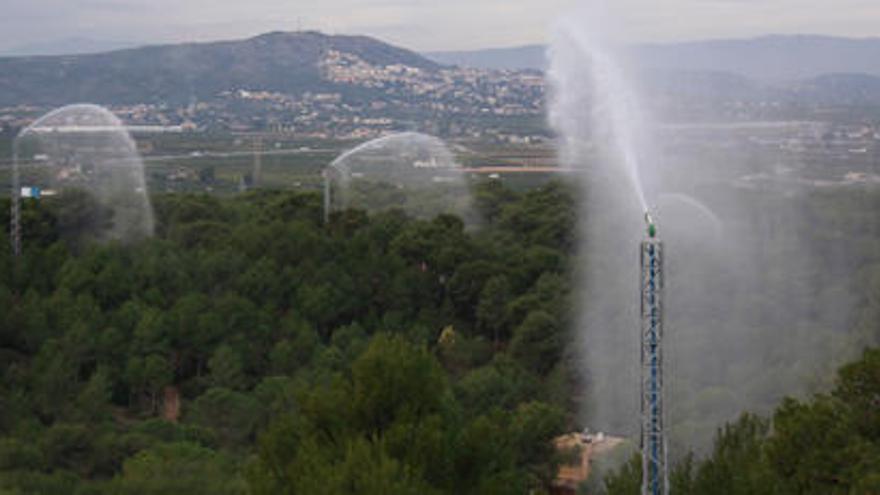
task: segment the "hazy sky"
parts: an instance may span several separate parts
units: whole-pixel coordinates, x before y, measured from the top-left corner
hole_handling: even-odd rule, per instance
[[[318,29],[325,32],[367,34],[417,50],[469,49],[543,42],[554,19],[577,4],[576,0],[180,0],[3,0],[0,21],[0,49],[73,37],[118,41],[150,42],[203,40],[244,37],[272,30]],[[618,20],[621,37],[628,41],[673,41],[709,38],[740,37],[776,33],[801,33],[855,36],[880,36],[880,0],[608,0]]]

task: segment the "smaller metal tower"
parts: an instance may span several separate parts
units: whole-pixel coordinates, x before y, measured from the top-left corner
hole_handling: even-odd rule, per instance
[[[22,251],[21,226],[21,196],[20,173],[18,166],[18,154],[17,149],[13,149],[13,175],[11,197],[10,232],[10,239],[13,255],[19,257]],[[17,144],[13,144],[14,148],[17,148]]]
[[[328,224],[330,215],[331,204],[331,173],[329,167],[322,170],[323,186],[323,218],[324,224]]]
[[[263,144],[263,140],[262,136],[258,135],[254,137],[252,144],[253,156],[253,166],[251,187],[255,189],[261,185],[262,165]]]
[[[663,354],[662,350],[663,330],[663,244],[656,236],[656,226],[647,212],[645,218],[649,237],[641,243],[641,431],[642,470],[643,474],[641,495],[668,495],[669,489],[667,463],[667,449],[665,429],[663,377]]]
[[[21,254],[22,249],[21,236],[21,225],[20,202],[20,191],[12,191],[11,211],[10,222],[10,238],[13,255],[18,258]]]

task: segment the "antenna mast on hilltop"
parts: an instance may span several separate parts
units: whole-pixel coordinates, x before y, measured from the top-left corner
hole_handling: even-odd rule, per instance
[[[656,236],[656,228],[648,212],[645,216],[648,238],[641,243],[641,417],[642,487],[641,495],[667,495],[669,491],[667,464],[667,448],[665,434],[665,426],[663,382],[663,354],[662,349],[663,327],[663,244]]]

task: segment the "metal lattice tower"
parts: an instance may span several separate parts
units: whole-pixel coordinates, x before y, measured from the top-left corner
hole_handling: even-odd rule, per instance
[[[669,491],[667,464],[667,449],[665,432],[662,341],[663,335],[663,243],[654,237],[656,230],[648,217],[649,231],[649,238],[641,243],[641,415],[642,486],[642,495],[667,495]]]

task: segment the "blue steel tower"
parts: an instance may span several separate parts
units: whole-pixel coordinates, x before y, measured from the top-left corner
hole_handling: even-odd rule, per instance
[[[667,467],[667,450],[665,434],[663,379],[663,354],[662,350],[663,326],[663,244],[656,236],[656,228],[649,214],[645,214],[648,232],[648,238],[641,243],[641,433],[640,445],[642,454],[642,495],[667,495],[669,491]]]

